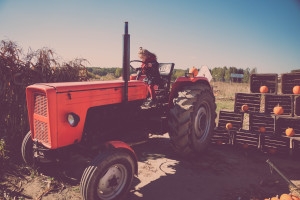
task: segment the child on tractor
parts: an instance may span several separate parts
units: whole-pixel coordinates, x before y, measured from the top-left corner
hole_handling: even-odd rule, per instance
[[[147,76],[144,80],[148,85],[149,95],[150,93],[150,98],[148,98],[148,102],[147,100],[144,105],[150,107],[152,107],[156,105],[156,100],[157,102],[155,91],[155,85],[159,85],[161,83],[161,79],[159,71],[159,63],[157,62],[157,58],[155,54],[141,47],[138,53],[139,58],[141,59],[142,63],[141,67],[139,68],[138,69],[137,79],[139,79],[140,75],[143,74]]]

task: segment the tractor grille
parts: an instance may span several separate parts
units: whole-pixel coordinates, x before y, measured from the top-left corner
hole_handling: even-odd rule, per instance
[[[41,141],[45,143],[49,144],[48,135],[48,124],[44,122],[36,120],[35,120],[34,124],[35,128],[35,139],[38,139],[38,141]]]
[[[50,141],[48,137],[48,111],[47,106],[48,102],[46,97],[45,94],[41,94],[39,93],[34,95],[34,129],[35,135],[34,133],[35,138],[34,139],[38,140],[38,141],[50,146],[51,145]]]
[[[35,94],[34,107],[34,113],[42,116],[47,117],[48,113],[47,112],[47,99],[45,95],[37,94]]]

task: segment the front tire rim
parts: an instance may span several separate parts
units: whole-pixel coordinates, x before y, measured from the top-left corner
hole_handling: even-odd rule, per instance
[[[128,175],[127,170],[125,166],[121,164],[117,164],[110,167],[99,181],[97,188],[97,193],[99,198],[104,199],[112,199],[116,197],[117,195],[121,193],[126,184],[126,179],[127,181]]]
[[[196,138],[200,140],[206,138],[208,134],[210,123],[210,112],[208,112],[209,106],[205,104],[205,105],[200,106],[200,107],[197,112],[195,119],[194,128]]]

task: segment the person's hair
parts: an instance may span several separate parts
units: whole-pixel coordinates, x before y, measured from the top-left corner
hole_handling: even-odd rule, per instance
[[[146,60],[157,60],[157,56],[153,53],[147,50],[148,49],[144,49],[141,47],[140,46],[138,54],[142,55],[146,57]]]

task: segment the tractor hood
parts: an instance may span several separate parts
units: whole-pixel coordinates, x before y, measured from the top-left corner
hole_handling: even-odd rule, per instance
[[[74,92],[79,91],[94,90],[110,88],[117,88],[124,87],[124,83],[126,83],[122,80],[113,80],[111,81],[98,81],[78,82],[70,82],[50,83],[37,83],[33,85],[36,87],[42,87],[46,86],[47,87],[51,87],[55,89],[57,93]],[[135,87],[145,85],[145,83],[144,82],[132,80],[133,81],[128,82],[128,87]]]

